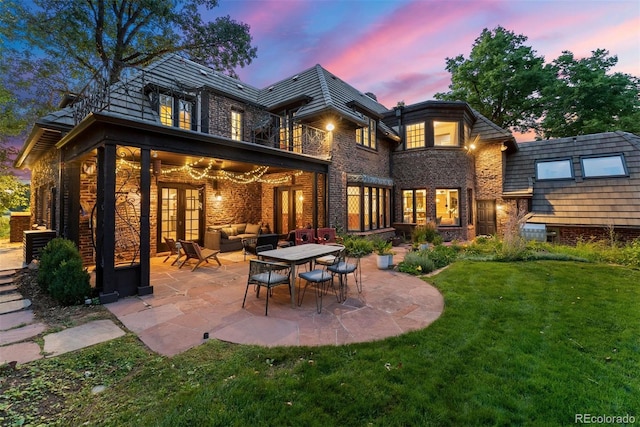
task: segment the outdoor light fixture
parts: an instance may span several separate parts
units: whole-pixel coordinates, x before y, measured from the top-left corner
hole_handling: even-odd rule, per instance
[[[218,182],[219,181],[215,180],[213,182],[213,188],[215,192],[214,195],[214,200],[220,202],[218,201],[222,201],[222,196],[218,188]]]
[[[326,130],[329,131],[333,131],[335,128],[334,124],[330,122],[326,125]]]

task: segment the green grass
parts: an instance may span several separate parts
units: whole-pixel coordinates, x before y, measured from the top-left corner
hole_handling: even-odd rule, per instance
[[[40,369],[45,378],[51,363],[56,369],[75,373],[94,372],[77,391],[68,394],[64,409],[49,422],[61,425],[155,425],[159,426],[232,425],[364,425],[387,426],[428,425],[573,425],[575,413],[640,416],[637,398],[640,393],[640,271],[609,265],[560,261],[504,262],[459,261],[431,279],[445,296],[445,312],[428,328],[378,342],[337,347],[268,349],[213,341],[170,359],[150,354],[131,336],[91,349],[27,365]],[[93,396],[87,391],[96,383],[106,383],[108,390]]]

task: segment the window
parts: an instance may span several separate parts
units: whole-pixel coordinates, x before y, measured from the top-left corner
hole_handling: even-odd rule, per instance
[[[434,139],[434,146],[459,146],[458,129],[458,122],[449,122],[433,121]]]
[[[295,112],[284,111],[281,115],[280,122],[280,143],[279,147],[280,149],[298,153],[302,153],[302,125],[295,123],[293,117],[295,116]]]
[[[459,209],[459,189],[436,189],[436,211],[437,223],[442,226],[460,226]]]
[[[167,94],[159,94],[157,99],[158,103],[158,112],[161,123],[166,126],[175,126],[184,129],[190,130],[194,128],[194,119],[193,115],[194,107],[194,102],[186,99],[179,99]],[[177,117],[175,113],[177,110]]]
[[[402,197],[403,222],[410,223],[425,224],[427,216],[426,213],[426,195],[427,193],[425,189],[417,189],[415,190],[402,190]]]
[[[164,94],[160,94],[159,99],[159,114],[161,123],[166,126],[173,126],[173,98],[170,96]]]
[[[231,139],[239,141],[242,141],[243,133],[242,127],[243,119],[243,114],[241,111],[233,110],[231,112]]]
[[[178,127],[182,129],[191,130],[192,128],[192,103],[184,100],[178,100],[179,110],[179,116]]]
[[[581,158],[583,173],[585,178],[600,177],[616,177],[627,176],[627,174],[623,154],[618,155],[595,157],[587,157]]]
[[[356,140],[357,144],[370,148],[375,149],[377,148],[376,131],[376,120],[369,118],[369,125],[361,128],[356,129]]]
[[[539,180],[568,179],[573,178],[571,159],[561,159],[563,160],[541,161],[536,162],[536,178]]]
[[[417,148],[425,146],[425,122],[420,122],[422,123],[408,124],[406,127],[406,148],[409,149]]]
[[[390,190],[387,188],[383,188],[355,185],[348,185],[347,190],[347,231],[365,231],[383,228],[390,227],[391,218],[390,199]]]

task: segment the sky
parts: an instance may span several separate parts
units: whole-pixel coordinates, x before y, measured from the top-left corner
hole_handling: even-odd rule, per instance
[[[204,17],[229,16],[235,20],[248,24],[258,56],[250,65],[236,70],[241,80],[261,89],[318,64],[361,91],[374,93],[382,104],[391,109],[400,101],[410,104],[432,99],[435,93],[449,91],[450,75],[445,69],[447,58],[462,54],[467,59],[475,40],[485,28],[492,30],[499,26],[529,39],[525,42],[549,63],[567,49],[577,58],[589,57],[592,51],[601,48],[619,57],[614,71],[640,76],[640,0],[634,0],[444,0],[219,0],[219,7],[203,13]]]

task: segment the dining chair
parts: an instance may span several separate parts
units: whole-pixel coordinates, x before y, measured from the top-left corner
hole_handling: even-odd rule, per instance
[[[274,287],[281,285],[289,285],[290,281],[291,267],[287,264],[271,262],[255,259],[250,259],[249,271],[248,278],[243,301],[242,306],[244,308],[249,287],[252,284],[256,286],[256,297],[259,298],[260,288],[265,286],[266,290],[266,299],[265,316],[268,316],[268,307],[270,294],[272,295]]]
[[[341,238],[337,236],[336,229],[334,228],[318,228],[316,235],[316,243],[322,244],[333,243],[341,243]]]
[[[315,242],[315,230],[311,228],[304,228],[300,229],[295,229],[295,244],[298,245],[313,243]]]
[[[298,306],[301,306],[306,290],[309,285],[313,286],[315,290],[316,305],[317,313],[321,313],[322,307],[322,296],[328,292],[328,285],[332,283],[332,273],[327,270],[328,266],[323,268],[318,268],[300,273],[297,275],[306,282],[301,293],[298,289]],[[338,298],[338,294],[336,292],[336,298]],[[335,287],[334,292],[335,294]]]
[[[332,264],[326,267],[331,274],[332,278],[332,286],[333,284],[333,278],[338,274],[339,284],[340,301],[345,301],[347,296],[348,276],[351,272],[354,276],[358,293],[362,293],[362,284],[360,264],[360,257],[348,256],[346,249],[342,249]]]

